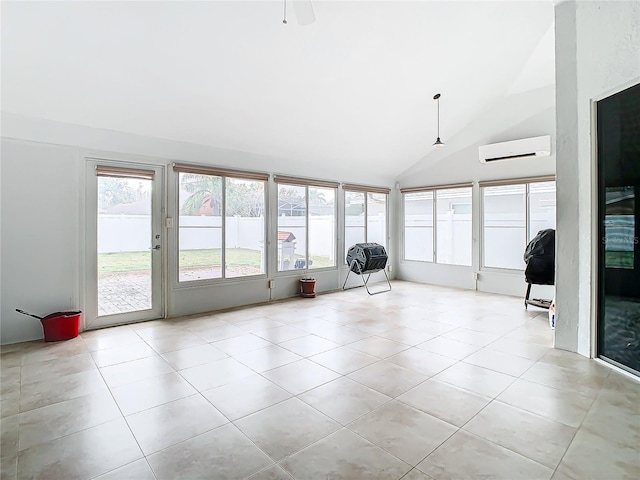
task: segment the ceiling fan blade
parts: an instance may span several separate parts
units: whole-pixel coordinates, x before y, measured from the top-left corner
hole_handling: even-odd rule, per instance
[[[309,25],[315,21],[315,16],[311,0],[294,0],[292,1],[297,19],[298,25]]]

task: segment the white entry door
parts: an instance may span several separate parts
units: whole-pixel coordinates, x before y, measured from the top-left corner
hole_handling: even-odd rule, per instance
[[[163,264],[165,243],[163,224],[163,166],[109,162],[93,159],[88,161],[87,182],[87,276],[86,280],[87,294],[85,321],[88,329],[160,318],[164,315],[163,286]]]

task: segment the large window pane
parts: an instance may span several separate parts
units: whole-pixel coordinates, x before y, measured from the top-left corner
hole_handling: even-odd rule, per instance
[[[187,173],[180,172],[179,177],[179,238],[178,277],[180,282],[206,279],[221,278],[222,272],[222,177]]]
[[[437,243],[436,250],[436,262],[444,264],[471,265],[472,261],[472,188],[467,188],[436,190],[437,225],[436,230]]]
[[[307,213],[306,202],[306,187],[293,185],[279,184],[278,191],[278,212],[277,253],[278,257],[277,270],[283,271],[306,268],[306,217]]]
[[[264,235],[264,209],[265,205],[264,182],[227,178],[225,196],[225,278],[253,275],[265,273]]]
[[[101,176],[97,178],[98,184],[97,238],[98,304],[98,315],[109,315],[148,309],[152,309],[152,232],[151,203],[152,181],[143,179],[129,179]],[[123,297],[122,291],[126,291],[127,295]]]
[[[483,233],[484,266],[489,267],[524,270],[525,266],[523,259],[523,254],[527,244],[526,231],[526,204],[525,200],[526,190],[525,185],[510,185],[506,186],[488,187],[483,188]]]
[[[335,266],[336,238],[335,197],[335,189],[308,187],[309,199],[309,264],[308,268],[322,268]]]
[[[404,194],[404,258],[408,260],[433,261],[433,191],[421,192]]]
[[[529,218],[529,241],[535,237],[537,233],[541,230],[552,228],[556,229],[556,191],[555,182],[538,182],[529,184],[529,207],[530,211]]]
[[[367,242],[374,242],[384,246],[386,249],[387,231],[386,227],[387,225],[386,217],[387,209],[387,194],[375,193],[367,193]]]
[[[346,254],[349,248],[355,244],[366,242],[365,219],[365,192],[355,192],[347,191],[345,194],[345,252],[343,260],[346,264]]]

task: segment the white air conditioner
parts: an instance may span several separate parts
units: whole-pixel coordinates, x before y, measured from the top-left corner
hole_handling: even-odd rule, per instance
[[[486,145],[479,147],[479,159],[481,163],[490,163],[496,161],[536,157],[549,156],[551,151],[551,140],[549,135],[535,137]]]

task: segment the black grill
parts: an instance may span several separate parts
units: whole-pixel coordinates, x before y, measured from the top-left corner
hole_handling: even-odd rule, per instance
[[[385,269],[388,258],[385,248],[377,243],[358,243],[349,248],[346,259],[351,271],[357,274],[369,274]]]
[[[530,284],[549,285],[554,285],[555,269],[555,229],[546,229],[540,231],[528,244],[523,257],[526,264],[525,275],[526,282]]]

